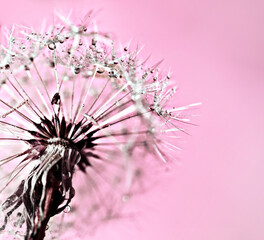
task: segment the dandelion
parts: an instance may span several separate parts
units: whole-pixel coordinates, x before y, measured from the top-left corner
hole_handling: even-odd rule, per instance
[[[177,89],[169,86],[170,74],[162,75],[158,64],[149,68],[138,57],[140,49],[132,50],[127,46],[119,48],[110,36],[97,30],[89,17],[77,25],[70,18],[58,15],[56,23],[39,31],[27,27],[14,25],[11,30],[3,29],[3,33],[0,54],[0,134],[2,178],[1,194],[10,194],[2,202],[1,209],[4,214],[0,231],[15,234],[14,238],[43,239],[49,222],[53,216],[69,210],[75,194],[74,177],[82,172],[86,178],[84,185],[89,185],[91,190],[88,195],[87,214],[92,218],[104,214],[109,217],[114,209],[114,200],[121,199],[126,202],[131,196],[145,168],[152,165],[148,155],[155,156],[164,162],[179,149],[171,140],[184,130],[184,125],[190,121],[184,111],[193,106],[170,108],[168,103]],[[108,196],[108,210],[100,209],[105,204],[103,199]],[[97,201],[92,201],[92,195],[96,195]]]

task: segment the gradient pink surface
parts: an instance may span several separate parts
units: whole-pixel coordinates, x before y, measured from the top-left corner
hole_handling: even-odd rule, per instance
[[[161,67],[165,70],[171,69],[175,81],[180,88],[177,105],[201,101],[204,105],[192,113],[201,115],[194,120],[200,126],[188,128],[191,135],[183,137],[186,142],[180,155],[180,165],[175,167],[167,176],[163,177],[160,184],[134,202],[141,211],[140,216],[134,220],[128,219],[114,221],[103,226],[92,236],[86,239],[111,239],[192,240],[259,240],[264,239],[264,115],[263,107],[264,93],[264,34],[263,30],[264,14],[264,1],[239,0],[219,1],[199,0],[180,1],[170,0],[158,1],[86,0],[65,1],[39,0],[1,1],[0,16],[0,25],[10,25],[15,22],[27,25],[38,26],[44,17],[51,18],[54,9],[67,13],[69,9],[83,13],[92,9],[100,11],[96,18],[101,29],[113,32],[122,42],[133,41],[145,46],[142,56],[152,55],[151,61],[165,60]]]

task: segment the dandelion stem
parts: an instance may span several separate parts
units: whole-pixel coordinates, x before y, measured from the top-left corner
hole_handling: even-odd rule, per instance
[[[60,180],[59,180],[55,177],[56,171],[55,173],[52,169],[47,176],[49,180],[46,187],[45,194],[44,206],[43,213],[44,211],[44,216],[40,217],[40,210],[38,210],[36,218],[34,222],[33,231],[30,236],[28,240],[43,240],[45,236],[45,232],[48,226],[48,223],[50,219],[54,214],[58,208],[60,204],[58,193],[60,194],[58,190],[58,189],[60,185]],[[43,206],[38,206],[41,207]]]

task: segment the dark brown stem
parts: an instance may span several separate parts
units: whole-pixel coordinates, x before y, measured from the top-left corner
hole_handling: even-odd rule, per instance
[[[48,223],[50,219],[54,214],[53,214],[59,206],[61,204],[57,201],[56,197],[58,193],[58,189],[61,182],[57,180],[52,173],[48,174],[48,178],[46,178],[50,181],[47,183],[45,200],[44,203],[44,219],[40,222],[40,218],[39,209],[36,217],[35,224],[33,227],[31,236],[30,236],[29,240],[43,240],[45,236],[45,232],[47,228]],[[39,222],[40,223],[40,227],[39,224]]]

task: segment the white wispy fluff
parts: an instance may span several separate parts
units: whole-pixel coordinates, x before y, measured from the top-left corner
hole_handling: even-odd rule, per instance
[[[117,48],[114,40],[108,34],[100,32],[92,22],[89,14],[79,23],[58,14],[54,25],[45,25],[40,32],[28,27],[14,25],[11,30],[3,29],[0,50],[0,129],[1,157],[0,164],[4,173],[1,183],[1,193],[11,193],[4,200],[1,196],[3,217],[1,229],[3,233],[14,234],[17,238],[22,237],[26,239],[43,239],[45,230],[51,217],[67,210],[75,194],[73,177],[81,171],[85,174],[85,184],[90,191],[86,194],[90,200],[87,206],[82,206],[91,220],[103,217],[111,218],[115,209],[115,203],[119,199],[126,201],[135,193],[144,172],[154,159],[146,156],[156,156],[162,161],[166,163],[180,148],[173,143],[189,122],[189,118],[185,111],[198,105],[194,104],[182,107],[172,107],[170,102],[177,88],[170,86],[170,74],[164,75],[159,68],[159,63],[153,66],[147,66],[147,62],[139,60],[140,49],[133,50],[128,46]],[[104,198],[108,198],[107,204]]]

